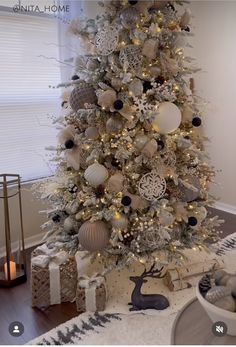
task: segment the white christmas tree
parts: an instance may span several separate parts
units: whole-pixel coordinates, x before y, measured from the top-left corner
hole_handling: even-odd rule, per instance
[[[191,65],[193,60],[185,54],[184,48],[190,32],[190,11],[186,10],[179,16],[176,9],[182,3],[175,1],[139,1],[115,0],[101,2],[103,13],[92,20],[82,19],[74,20],[70,25],[70,30],[80,41],[87,53],[75,58],[75,74],[69,82],[61,85],[66,88],[63,94],[63,116],[57,121],[61,128],[59,132],[55,160],[59,163],[55,177],[37,187],[44,198],[52,204],[52,209],[47,211],[49,220],[43,227],[48,229],[45,238],[49,244],[75,252],[80,248],[90,252],[95,259],[98,255],[106,268],[125,266],[136,260],[148,262],[181,258],[183,248],[204,248],[208,241],[217,241],[216,227],[221,223],[216,217],[208,218],[206,208],[214,201],[207,188],[214,178],[214,170],[209,164],[203,146],[200,128],[202,121],[202,106],[189,87],[189,78],[197,69]]]

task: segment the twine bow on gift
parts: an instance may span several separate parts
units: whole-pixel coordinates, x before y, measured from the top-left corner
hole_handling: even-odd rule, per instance
[[[90,277],[86,275],[81,276],[79,282],[80,287],[87,289],[96,286],[94,287],[99,287],[100,285],[104,283],[104,277],[102,276],[97,275],[99,274],[95,274]]]

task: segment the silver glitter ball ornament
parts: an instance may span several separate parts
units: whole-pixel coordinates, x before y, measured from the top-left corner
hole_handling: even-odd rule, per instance
[[[120,15],[121,23],[126,29],[130,29],[134,28],[139,21],[140,19],[139,11],[136,8],[132,7],[127,7],[122,11]]]
[[[90,108],[90,105],[96,104],[97,100],[97,97],[93,88],[93,87],[85,82],[81,83],[77,87],[72,90],[69,101],[71,107],[75,112],[80,109]]]

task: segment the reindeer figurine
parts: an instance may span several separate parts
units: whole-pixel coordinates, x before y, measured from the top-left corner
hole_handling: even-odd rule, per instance
[[[132,293],[131,298],[131,303],[128,304],[133,306],[128,310],[133,311],[151,309],[162,310],[166,309],[169,305],[169,302],[166,297],[160,294],[142,294],[141,291],[142,284],[147,282],[148,281],[144,278],[146,277],[157,278],[163,278],[162,272],[163,268],[154,270],[155,265],[156,264],[152,265],[149,271],[144,270],[144,271],[140,276],[130,277],[130,280],[135,283],[135,287]]]

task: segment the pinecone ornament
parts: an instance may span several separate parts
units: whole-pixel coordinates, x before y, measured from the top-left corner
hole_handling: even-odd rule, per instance
[[[201,294],[205,297],[205,296],[209,289],[211,289],[212,285],[211,287],[211,279],[209,274],[207,274],[203,276],[199,283],[199,290]]]

